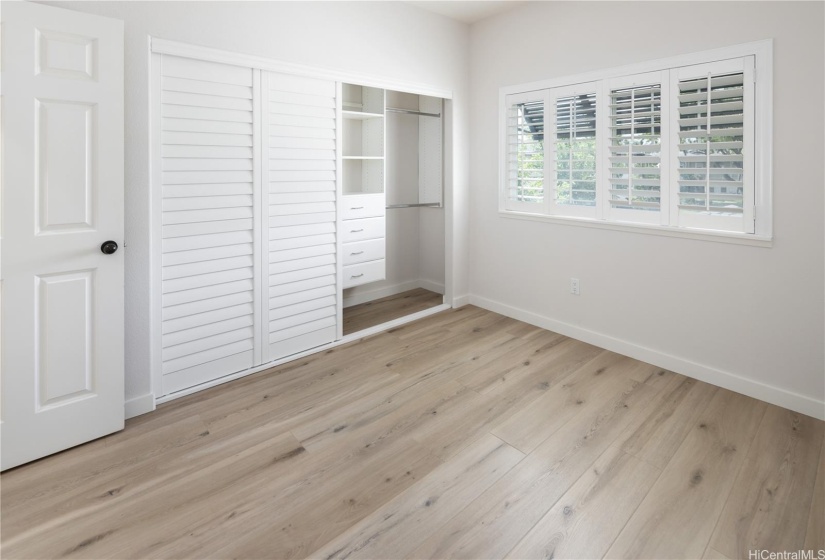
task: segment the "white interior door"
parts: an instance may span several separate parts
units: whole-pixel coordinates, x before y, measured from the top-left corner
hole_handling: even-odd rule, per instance
[[[1,465],[4,470],[121,429],[124,421],[124,297],[123,248],[110,252],[123,242],[123,24],[119,21],[26,2],[7,2],[2,6],[2,113],[3,141],[2,214],[2,407],[0,411]]]

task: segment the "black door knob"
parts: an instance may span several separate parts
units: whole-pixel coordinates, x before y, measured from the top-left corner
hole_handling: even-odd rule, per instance
[[[100,248],[102,253],[109,255],[115,253],[118,248],[117,242],[110,240],[103,243]]]

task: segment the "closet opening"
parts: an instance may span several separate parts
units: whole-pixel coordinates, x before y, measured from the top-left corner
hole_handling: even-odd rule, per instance
[[[445,223],[443,161],[444,145],[444,100],[440,98],[343,83],[342,91],[343,197],[342,213],[343,311],[343,335],[348,335],[444,304],[445,288]]]

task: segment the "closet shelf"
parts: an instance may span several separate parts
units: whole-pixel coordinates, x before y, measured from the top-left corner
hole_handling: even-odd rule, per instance
[[[432,203],[424,203],[402,204],[397,204],[387,205],[386,209],[414,208],[423,207],[441,207],[441,203],[436,202]]]
[[[375,113],[360,111],[342,110],[341,114],[344,119],[361,120],[373,119],[378,118],[382,118],[385,116],[381,113]]]
[[[405,114],[427,117],[440,118],[442,114],[438,113],[432,113],[424,112],[413,110],[398,108],[386,107],[385,111],[389,112]]]

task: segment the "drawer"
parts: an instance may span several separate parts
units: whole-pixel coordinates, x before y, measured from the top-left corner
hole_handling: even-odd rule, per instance
[[[343,220],[348,220],[372,217],[380,217],[385,215],[385,196],[382,192],[381,194],[353,195],[346,195],[342,197],[341,207],[342,217]]]
[[[341,236],[343,243],[347,243],[371,239],[384,238],[386,234],[385,229],[385,218],[381,217],[377,218],[368,218],[353,220],[347,220],[342,223],[341,230]]]
[[[343,267],[343,287],[348,288],[385,279],[385,260],[380,260],[346,266]]]
[[[376,239],[343,244],[342,249],[343,254],[342,259],[344,266],[385,258],[385,238]]]

